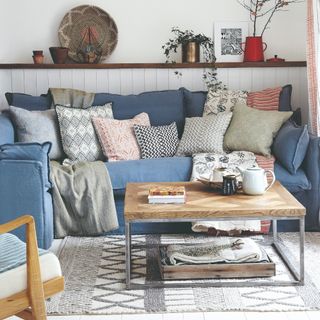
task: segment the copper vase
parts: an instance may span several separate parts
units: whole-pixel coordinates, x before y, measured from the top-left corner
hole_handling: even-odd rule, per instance
[[[185,63],[196,63],[200,61],[200,47],[199,43],[193,42],[189,42],[187,43],[182,45],[182,62]]]

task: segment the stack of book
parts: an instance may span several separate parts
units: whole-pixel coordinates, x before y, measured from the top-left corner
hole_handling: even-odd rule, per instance
[[[149,204],[166,204],[164,203],[173,204],[178,204],[185,203],[186,197],[185,187],[183,186],[157,186],[149,189],[149,191],[148,200]]]

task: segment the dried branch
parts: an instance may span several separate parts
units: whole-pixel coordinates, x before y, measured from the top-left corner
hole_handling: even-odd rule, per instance
[[[257,21],[260,17],[268,16],[267,20],[265,24],[262,29],[261,36],[263,35],[265,31],[268,27],[275,13],[279,11],[286,11],[282,9],[290,4],[302,2],[305,0],[274,0],[274,4],[267,8],[265,7],[273,0],[237,0],[238,3],[247,10],[248,10],[250,15],[250,19],[253,23],[253,36],[256,36],[257,32]]]

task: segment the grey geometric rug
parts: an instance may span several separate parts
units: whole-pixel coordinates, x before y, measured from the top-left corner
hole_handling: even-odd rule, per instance
[[[306,233],[306,282],[305,286],[287,287],[266,287],[222,288],[218,287],[167,289],[125,290],[124,236],[111,236],[92,238],[83,238],[69,237],[65,238],[58,254],[65,279],[65,291],[51,299],[47,306],[49,314],[65,315],[80,314],[117,314],[163,312],[220,311],[292,311],[299,310],[303,311],[320,309],[320,274],[319,270],[320,252],[320,233]],[[153,249],[135,249],[132,254],[133,262],[133,280],[138,283],[144,283],[154,279],[158,279],[158,269],[155,257],[157,250]],[[154,236],[134,236],[133,244],[146,242],[152,244],[195,241],[193,235]],[[277,264],[277,275],[269,280],[288,280],[291,276],[272,249],[268,249],[268,253]],[[297,234],[287,233],[281,234],[281,238],[290,253],[294,258],[297,246]],[[196,237],[197,241],[207,241],[207,237]],[[202,282],[208,283],[215,280],[202,280]]]

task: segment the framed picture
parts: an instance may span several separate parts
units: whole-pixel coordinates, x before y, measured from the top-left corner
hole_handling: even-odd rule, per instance
[[[214,22],[214,32],[215,54],[217,62],[243,62],[243,52],[241,48],[241,43],[245,42],[245,40],[248,35],[248,22]]]

